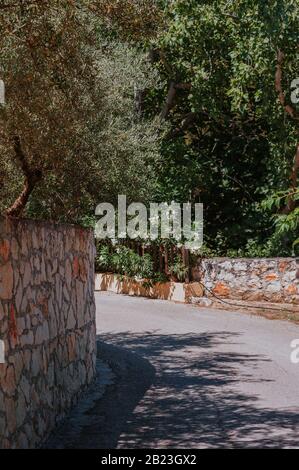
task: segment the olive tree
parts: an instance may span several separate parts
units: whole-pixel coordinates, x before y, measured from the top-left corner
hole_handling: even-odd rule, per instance
[[[155,75],[150,71],[143,54],[127,44],[121,45],[105,38],[101,19],[90,7],[92,2],[73,2],[66,0],[49,0],[42,2],[16,2],[4,8],[0,3],[0,77],[6,84],[6,104],[0,108],[1,129],[0,133],[1,183],[0,189],[1,193],[0,210],[10,216],[18,216],[24,213],[36,217],[43,217],[60,220],[80,221],[82,217],[92,213],[96,204],[104,198],[112,198],[119,190],[135,198],[140,198],[150,192],[152,183],[152,167],[157,156],[157,135],[155,126],[151,121],[141,118],[135,119],[134,99],[134,82],[140,82],[144,86],[153,86],[156,80]]]

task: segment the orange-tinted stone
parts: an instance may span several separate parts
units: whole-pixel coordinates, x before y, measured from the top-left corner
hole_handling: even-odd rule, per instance
[[[48,301],[48,297],[44,295],[39,295],[37,299],[37,305],[38,307],[46,318],[48,317],[49,309]]]
[[[265,280],[269,281],[273,281],[278,279],[278,278],[277,274],[273,273],[271,273],[265,276]]]
[[[3,265],[0,265],[0,298],[3,300],[7,300],[12,299],[13,291],[13,269],[11,263],[7,263]]]
[[[215,285],[215,287],[213,289],[214,294],[221,296],[228,296],[230,293],[230,289],[225,283],[221,282],[217,282]]]
[[[76,360],[76,345],[75,336],[76,335],[72,334],[67,337],[68,350],[68,359],[70,362],[74,362],[72,361]]]
[[[286,289],[286,292],[290,295],[296,295],[298,291],[297,286],[293,284],[289,285]]]
[[[8,260],[10,256],[10,244],[8,240],[1,240],[0,243],[0,258],[2,258],[2,262],[6,263]]]
[[[79,264],[79,260],[77,256],[75,256],[73,262],[72,266],[73,270],[73,275],[74,277],[78,277],[79,275],[80,268]]]
[[[186,296],[197,297],[202,297],[204,293],[202,285],[198,282],[193,282],[189,284],[186,284],[185,286]]]
[[[17,326],[16,318],[15,313],[14,305],[12,303],[10,308],[9,325],[9,333],[12,344],[14,346],[16,345],[18,337]]]
[[[288,264],[286,261],[283,261],[279,262],[279,271],[281,272],[285,272],[286,268]]]

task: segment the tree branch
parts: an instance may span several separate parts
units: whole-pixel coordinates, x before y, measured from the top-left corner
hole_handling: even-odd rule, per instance
[[[286,97],[282,87],[282,66],[284,61],[285,55],[279,48],[277,55],[277,61],[275,77],[275,87],[277,94],[278,92],[278,97],[281,104],[287,113],[294,119],[298,119],[298,114],[295,108],[292,106],[286,103]]]
[[[298,120],[299,118],[298,113],[294,107],[286,103],[286,97],[282,87],[282,67],[284,60],[285,56],[283,52],[279,48],[277,55],[277,62],[275,78],[275,88],[278,94],[279,100],[285,111],[289,114],[292,119]],[[299,167],[299,144],[298,142],[296,149],[293,166],[290,177],[291,185],[291,189],[297,188],[297,183]],[[298,202],[293,199],[292,195],[287,199],[287,203],[282,212],[288,214],[292,212],[297,206]]]
[[[167,139],[172,139],[174,138],[182,132],[183,132],[189,128],[194,122],[196,120],[197,114],[193,112],[190,112],[184,117],[181,123],[181,126],[174,129],[169,132],[167,136]]]
[[[160,114],[160,120],[165,120],[169,112],[173,106],[177,90],[176,91],[175,83],[172,81],[170,84],[168,92],[164,106]]]
[[[161,61],[165,68],[167,72],[170,76],[173,76],[173,69],[171,65],[169,64],[167,60],[164,52],[159,49],[158,48],[157,52],[159,56]]]
[[[177,90],[190,90],[191,88],[191,84],[187,83],[177,83],[171,80],[168,92],[164,106],[160,114],[160,120],[166,119],[167,116],[172,107],[173,107],[175,98],[177,93]]]

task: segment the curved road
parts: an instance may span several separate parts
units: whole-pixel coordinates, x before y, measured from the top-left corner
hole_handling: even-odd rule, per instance
[[[290,344],[293,339],[299,338],[299,326],[286,322],[269,320],[247,314],[212,310],[162,301],[130,297],[101,292],[96,294],[97,310],[97,327],[100,341],[106,343],[100,347],[99,354],[115,368],[115,384],[106,393],[97,411],[102,417],[102,436],[108,436],[105,441],[94,446],[103,448],[171,448],[266,447],[299,447],[299,364],[293,364],[290,359],[291,349]]]

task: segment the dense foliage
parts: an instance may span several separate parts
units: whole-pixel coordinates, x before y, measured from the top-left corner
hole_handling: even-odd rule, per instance
[[[299,76],[298,25],[299,5],[296,0],[280,1],[273,0],[203,1],[193,0],[189,1],[176,0],[166,3],[167,29],[154,43],[157,57],[156,64],[165,78],[164,94],[159,91],[154,92],[152,99],[159,102],[165,117],[171,122],[172,129],[162,144],[163,164],[159,177],[160,184],[159,199],[200,200],[205,204],[205,220],[206,246],[220,254],[233,254],[266,255],[291,253],[292,244],[298,233],[298,212],[295,193],[298,186],[299,149],[298,116],[295,105],[290,102],[291,82]],[[276,207],[270,202],[280,196],[282,191],[284,196]],[[280,214],[274,224],[272,208]]]
[[[142,279],[146,278],[151,280],[154,276],[154,271],[153,262],[149,254],[142,256],[138,255],[136,252],[125,246],[119,246],[113,251],[109,246],[105,245],[100,248],[96,261],[96,268],[100,271],[112,272],[127,276],[131,278],[136,277]]]
[[[2,212],[18,199],[9,214],[17,216],[22,213],[31,216],[79,222],[93,214],[95,206],[103,200],[114,201],[117,193],[126,193],[129,199],[143,200],[151,193],[154,180],[153,168],[158,157],[158,136],[155,125],[147,119],[136,119],[134,89],[136,81],[142,89],[154,86],[157,73],[152,73],[143,53],[127,44],[108,39],[100,18],[83,1],[76,4],[67,0],[50,0],[41,2],[14,2],[10,8],[0,8],[0,77],[6,84],[6,105],[0,109],[1,130],[0,151],[1,158],[0,189],[1,193],[0,208]]]
[[[299,247],[298,171],[299,165],[298,104],[291,101],[292,81],[299,77],[298,20],[299,0],[158,0],[56,0],[15,2],[0,2],[0,77],[6,84],[6,106],[0,110],[1,127],[0,210],[5,211],[17,199],[17,212],[32,216],[88,223],[92,221],[95,205],[102,201],[115,202],[117,194],[126,193],[129,200],[151,201],[204,202],[205,212],[205,247],[202,253],[223,255],[269,256],[290,254]]]
[[[96,270],[99,272],[108,272],[115,273],[132,279],[143,280],[146,282],[164,282],[168,280],[181,281],[185,280],[187,270],[185,264],[183,263],[181,254],[177,253],[172,259],[166,268],[160,269],[155,261],[153,252],[148,252],[141,255],[131,248],[121,245],[104,244],[98,245],[98,253],[96,259]],[[165,245],[164,250],[168,249]]]

